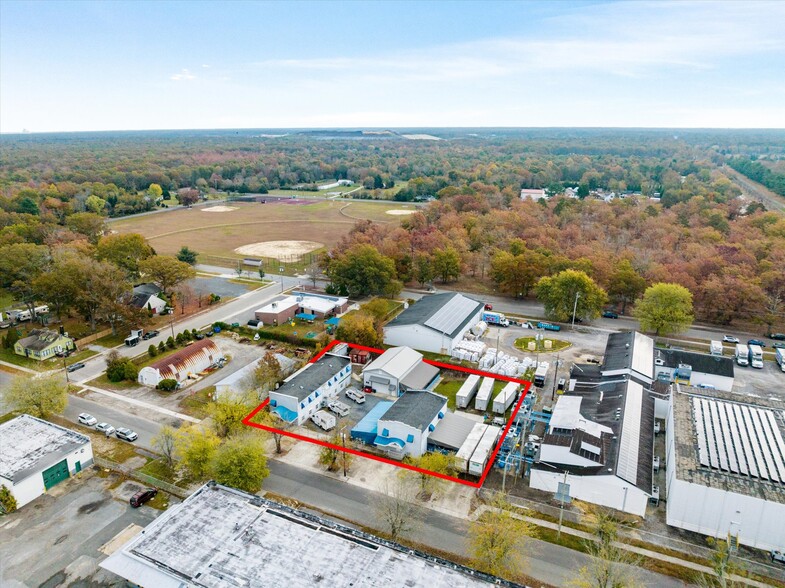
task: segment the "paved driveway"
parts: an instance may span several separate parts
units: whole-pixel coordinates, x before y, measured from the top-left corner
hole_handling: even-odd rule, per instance
[[[102,586],[113,586],[118,579],[96,567],[106,556],[98,549],[132,523],[144,527],[160,513],[147,506],[132,510],[128,503],[128,497],[139,485],[127,482],[112,491],[108,488],[113,478],[100,478],[91,471],[79,479],[73,478],[56,486],[47,494],[28,504],[17,512],[0,520],[0,584],[5,588],[12,588],[67,585]]]

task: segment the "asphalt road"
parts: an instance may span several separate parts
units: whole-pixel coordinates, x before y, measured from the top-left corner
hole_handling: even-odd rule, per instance
[[[63,414],[65,418],[76,423],[79,414],[83,412],[90,414],[100,422],[107,422],[116,428],[121,427],[130,428],[140,436],[134,444],[152,451],[152,438],[157,434],[161,427],[161,423],[148,420],[125,411],[121,411],[104,405],[94,401],[70,395],[68,405]]]
[[[360,487],[276,461],[269,460],[270,476],[264,481],[264,489],[296,500],[338,517],[344,523],[348,520],[370,528],[382,528],[372,506],[380,499],[378,494]],[[527,549],[527,574],[541,581],[556,585],[564,585],[577,574],[579,569],[590,561],[590,557],[582,553],[532,538]],[[468,521],[424,508],[418,529],[410,537],[415,541],[463,556],[467,556]],[[638,575],[645,585],[655,587],[683,587],[683,583],[673,578],[639,569]]]

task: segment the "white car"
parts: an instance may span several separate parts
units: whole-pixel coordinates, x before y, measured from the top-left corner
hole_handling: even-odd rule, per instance
[[[80,413],[78,416],[78,422],[85,425],[89,426],[93,426],[97,423],[97,419],[91,415],[87,413]]]
[[[334,400],[327,405],[327,408],[332,412],[340,416],[347,416],[350,412],[350,407],[344,403],[337,400]]]
[[[733,336],[725,335],[723,338],[723,342],[735,344],[737,344],[740,342],[738,338]]]
[[[105,422],[101,422],[96,426],[96,430],[104,433],[108,437],[115,433],[115,428],[111,425]]]

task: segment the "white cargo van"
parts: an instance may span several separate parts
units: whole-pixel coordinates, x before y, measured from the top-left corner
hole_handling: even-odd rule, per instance
[[[365,403],[366,399],[365,397],[365,393],[354,388],[347,388],[345,391],[345,395],[350,399],[359,404]]]
[[[314,424],[325,431],[329,431],[336,427],[336,418],[331,414],[323,410],[319,410],[309,418]]]
[[[747,346],[743,344],[737,344],[735,354],[736,361],[739,366],[749,366],[749,354]]]

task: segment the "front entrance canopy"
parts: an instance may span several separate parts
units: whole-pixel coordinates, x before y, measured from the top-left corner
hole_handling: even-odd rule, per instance
[[[318,317],[316,315],[307,313],[298,313],[294,316],[302,320],[314,320]]]

